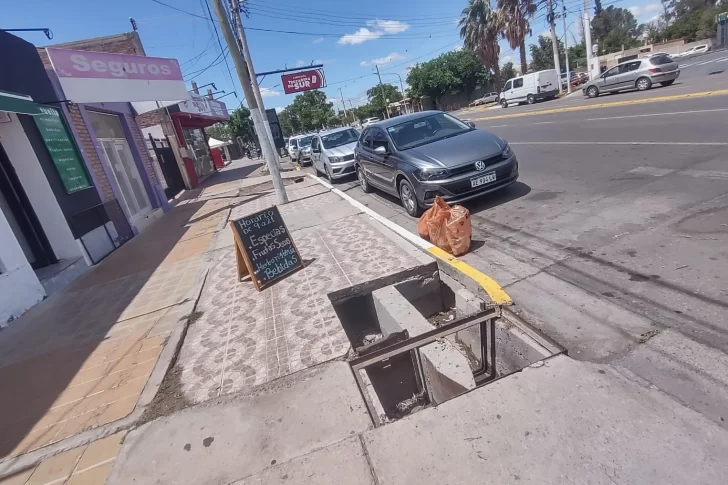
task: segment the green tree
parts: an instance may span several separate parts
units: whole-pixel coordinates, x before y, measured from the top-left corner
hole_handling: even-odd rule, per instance
[[[551,38],[541,34],[538,39],[538,44],[530,44],[531,59],[530,70],[533,71],[538,71],[546,69],[555,69]],[[565,66],[565,60],[563,43],[558,40],[558,48],[560,65]]]
[[[501,89],[502,84],[499,61],[500,48],[498,39],[503,29],[502,17],[492,9],[488,0],[469,0],[468,6],[462,11],[458,24],[460,28],[460,36],[463,40],[466,48],[476,53],[485,67],[493,72],[496,91]]]
[[[637,21],[632,13],[626,9],[609,6],[593,19],[591,23],[592,33],[592,38],[598,43],[600,50],[599,54],[606,54],[631,48],[640,45],[639,38],[642,32],[643,27],[638,25]]]
[[[231,141],[232,137],[227,123],[219,122],[205,129],[208,136],[222,141]]]
[[[254,128],[249,109],[241,106],[233,111],[227,123],[227,126],[231,137],[235,138],[240,137],[243,143],[253,143],[258,144],[258,140]]]
[[[390,84],[384,84],[380,85],[377,85],[367,90],[367,95],[371,108],[376,114],[371,116],[377,116],[381,118],[385,116],[386,107],[389,103],[399,101],[402,99],[402,95],[396,87]]]
[[[512,62],[507,62],[501,67],[501,71],[502,79],[506,81],[515,77],[516,77],[516,71],[514,67]]]
[[[415,96],[429,96],[436,100],[452,89],[462,90],[469,95],[479,85],[491,85],[491,78],[490,74],[480,61],[477,55],[472,51],[465,49],[460,51],[448,52],[424,63],[415,65],[408,74],[407,82],[410,86],[410,93]]]
[[[718,6],[718,2],[714,0],[671,0],[669,4],[668,17],[664,23],[669,25],[658,31],[654,29],[648,30],[648,34],[657,40],[662,41],[683,38],[688,42],[712,37],[716,35],[716,14],[726,10],[726,6]]]
[[[498,4],[499,12],[503,26],[502,37],[507,40],[511,49],[519,49],[521,68],[523,73],[527,72],[528,67],[526,53],[526,48],[525,39],[532,34],[530,24],[528,19],[532,18],[536,11],[536,6],[532,0],[498,0]]]
[[[284,134],[288,135],[300,132],[311,131],[341,124],[333,109],[333,103],[327,102],[326,94],[318,90],[310,90],[296,96],[291,104],[279,114],[279,120],[283,128]]]

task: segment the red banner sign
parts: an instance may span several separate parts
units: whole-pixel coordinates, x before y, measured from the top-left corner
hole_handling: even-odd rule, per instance
[[[297,93],[314,89],[326,88],[325,77],[322,69],[316,69],[307,71],[299,72],[292,74],[286,74],[281,76],[284,92],[287,94]]]

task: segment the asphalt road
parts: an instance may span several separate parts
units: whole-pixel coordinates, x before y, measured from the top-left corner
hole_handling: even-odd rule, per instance
[[[610,364],[637,381],[653,385],[724,427],[728,422],[728,237],[728,95],[587,109],[579,111],[479,121],[476,126],[496,133],[510,142],[520,162],[521,180],[505,190],[465,204],[471,211],[474,230],[472,251],[461,259],[493,277],[508,291],[522,317],[567,347],[572,358]],[[396,199],[380,193],[364,194],[352,178],[338,183],[339,188],[401,225],[416,233],[416,220],[406,215]],[[727,77],[715,89],[728,89]]]

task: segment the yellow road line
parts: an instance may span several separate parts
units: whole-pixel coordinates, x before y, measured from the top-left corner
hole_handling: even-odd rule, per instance
[[[577,111],[600,108],[604,108],[664,101],[694,98],[728,94],[728,89],[716,90],[700,92],[640,99],[636,99],[580,106],[576,106],[557,108],[526,112],[469,119],[471,121],[481,121],[511,118],[525,116],[532,116]]]
[[[479,271],[463,261],[439,248],[435,246],[431,246],[428,250],[432,255],[446,262],[459,271],[477,282],[489,296],[493,302],[499,305],[508,305],[512,304],[512,299],[497,282],[487,275]]]

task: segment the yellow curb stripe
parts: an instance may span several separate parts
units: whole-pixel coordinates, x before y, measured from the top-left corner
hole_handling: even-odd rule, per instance
[[[489,296],[493,302],[499,305],[507,305],[512,304],[512,299],[498,283],[490,277],[474,268],[465,262],[437,247],[433,246],[427,250],[437,258],[446,262],[459,271],[477,282]]]
[[[664,96],[633,100],[629,100],[581,106],[574,106],[519,113],[477,118],[473,118],[469,121],[481,121],[530,116],[578,111],[592,109],[614,107],[629,105],[651,103],[653,102],[696,98],[728,94],[728,89],[690,93],[679,95]]]

